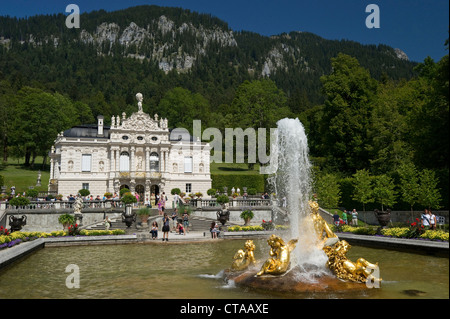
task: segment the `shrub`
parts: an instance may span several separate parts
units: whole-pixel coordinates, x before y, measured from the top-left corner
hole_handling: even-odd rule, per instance
[[[58,217],[58,222],[63,225],[70,225],[74,224],[75,220],[75,217],[72,215],[68,213],[64,214],[63,214]]]
[[[171,194],[173,195],[178,194],[179,196],[181,192],[180,188],[174,188],[171,190]]]
[[[87,189],[81,189],[77,192],[83,197],[90,195],[90,191]]]
[[[125,204],[132,204],[137,202],[137,198],[130,193],[126,193],[122,196],[121,201]]]
[[[226,195],[219,195],[216,200],[218,204],[222,205],[229,202],[229,197]]]
[[[26,196],[32,198],[37,198],[39,194],[38,190],[34,189],[28,189],[26,192]]]
[[[13,197],[9,202],[10,205],[14,206],[23,207],[21,206],[26,206],[30,204],[30,200],[28,198],[22,197]]]
[[[262,226],[264,230],[271,230],[275,229],[275,226],[271,220],[269,221],[267,221],[263,220],[261,226]]]
[[[216,189],[210,188],[212,189],[208,189],[207,191],[207,195],[212,196],[214,196],[216,193]]]
[[[120,191],[120,196],[121,198],[124,194],[129,193],[130,193],[130,190],[127,188],[122,188]]]

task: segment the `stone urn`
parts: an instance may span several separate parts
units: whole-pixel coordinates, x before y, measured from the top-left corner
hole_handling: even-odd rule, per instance
[[[26,223],[27,217],[24,215],[21,216],[23,217],[16,217],[12,215],[10,215],[9,218],[10,232],[20,231],[22,228],[22,227],[26,225]]]
[[[230,214],[229,210],[225,208],[226,209],[222,209],[218,211],[217,212],[217,219],[222,225],[223,226],[225,225],[227,221],[229,221]]]
[[[392,210],[388,209],[385,211],[379,211],[377,208],[376,210],[375,208],[374,213],[381,227],[384,228],[389,224],[390,220],[390,215],[391,211]]]
[[[132,223],[135,222],[136,222],[136,215],[132,210],[132,205],[128,205],[128,203],[125,208],[125,212],[122,213],[122,222],[124,222],[128,228],[131,227]]]

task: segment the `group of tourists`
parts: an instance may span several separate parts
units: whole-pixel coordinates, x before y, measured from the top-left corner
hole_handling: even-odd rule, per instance
[[[424,212],[421,217],[421,222],[424,229],[428,229],[435,230],[436,228],[437,223],[437,219],[436,215],[433,214],[431,210],[427,209],[424,209]]]
[[[169,233],[170,232],[181,235],[186,235],[189,231],[190,224],[188,211],[187,213],[186,209],[180,217],[177,209],[179,208],[175,208],[175,209],[170,218],[167,213],[163,214],[162,224],[162,228],[163,236],[162,241],[168,241]],[[151,227],[150,233],[152,236],[153,241],[158,238],[158,222],[154,221]]]
[[[358,226],[358,213],[355,208],[351,211],[348,211],[344,209],[344,210],[341,218],[337,212],[333,215],[334,224],[338,227],[344,225]]]

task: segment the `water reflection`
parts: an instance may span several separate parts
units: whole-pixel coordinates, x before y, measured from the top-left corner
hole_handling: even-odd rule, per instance
[[[294,295],[246,290],[234,286],[232,282],[223,282],[222,271],[230,266],[235,251],[243,246],[244,240],[221,240],[212,242],[187,244],[158,243],[142,244],[61,247],[51,247],[38,251],[0,272],[0,298],[98,298],[120,298],[129,299],[150,298],[155,299],[170,298],[181,299],[185,298],[212,299],[231,298],[238,299],[291,298],[449,298],[449,259],[408,253],[353,246],[348,258],[354,259],[363,254],[368,260],[378,260],[383,281],[380,289],[368,289],[364,294],[348,292],[325,294]],[[68,289],[65,284],[68,274],[64,270],[68,264],[77,264],[80,270],[80,289]],[[267,255],[267,245],[265,240],[255,240],[256,247],[255,258],[262,262]]]

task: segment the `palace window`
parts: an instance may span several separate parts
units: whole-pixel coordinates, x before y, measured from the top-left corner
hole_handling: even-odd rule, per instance
[[[188,194],[192,192],[192,185],[191,183],[187,183],[186,186],[186,193]]]
[[[157,153],[153,152],[150,155],[149,162],[150,160],[150,171],[155,172],[159,172],[159,155]]]
[[[122,172],[129,172],[130,170],[130,158],[128,153],[127,152],[123,152],[120,154],[119,171]]]
[[[91,158],[92,158],[91,154],[82,154],[82,172],[90,172],[91,170]]]
[[[84,189],[89,190],[89,183],[82,183],[82,189]]]
[[[184,172],[187,173],[192,173],[192,165],[193,167],[192,157],[185,157],[184,160]]]

